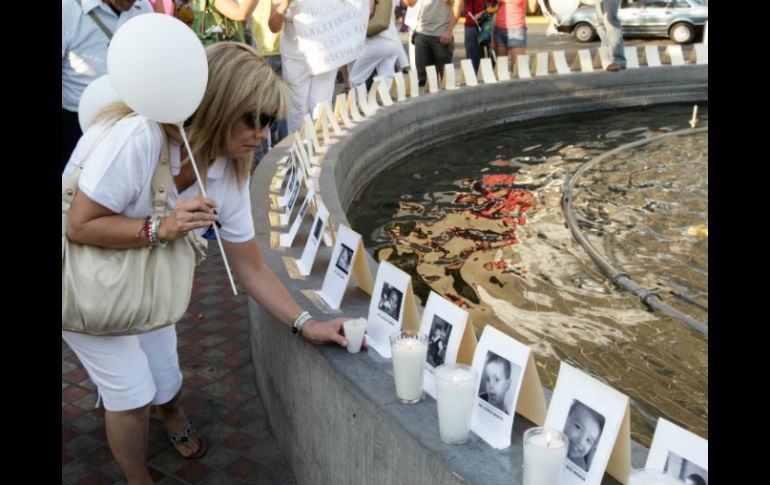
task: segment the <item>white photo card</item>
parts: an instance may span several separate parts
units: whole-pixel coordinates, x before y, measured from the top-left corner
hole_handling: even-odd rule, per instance
[[[599,485],[606,471],[624,483],[630,471],[630,427],[629,400],[627,396],[573,367],[561,361],[559,373],[546,418],[545,426],[563,431],[569,440],[564,479],[564,485]],[[609,466],[611,459],[614,463]]]
[[[471,422],[471,430],[496,449],[503,449],[510,446],[512,429],[520,394],[526,373],[532,372],[529,366],[531,352],[528,347],[490,325],[486,325],[474,353],[472,367],[477,371],[479,378],[477,382]],[[542,388],[539,393],[542,397]]]
[[[436,391],[434,377],[435,368],[445,363],[457,363],[458,352],[465,332],[465,327],[468,321],[468,313],[445,298],[441,297],[438,293],[431,291],[428,298],[421,320],[420,333],[428,335],[428,351],[425,366],[425,376],[423,380],[423,388],[431,397],[436,398]]]
[[[707,440],[664,419],[659,417],[645,467],[660,470],[681,480],[687,485],[708,485],[708,444]]]
[[[315,293],[333,310],[338,310],[349,282],[355,270],[360,268],[359,258],[364,257],[361,235],[354,231],[344,224],[339,224],[336,242],[332,252],[332,256],[321,289]],[[371,285],[371,275],[369,274],[368,281]],[[357,282],[361,280],[361,275],[358,275]]]
[[[323,231],[329,222],[330,216],[328,210],[320,199],[318,199],[318,208],[316,216],[314,219],[313,224],[301,257],[297,264],[298,270],[302,276],[309,276],[319,247]]]
[[[386,261],[381,261],[379,266],[375,281],[369,308],[367,330],[367,341],[372,348],[384,357],[391,358],[389,336],[403,328],[418,330],[419,326],[412,288],[410,275]]]
[[[301,206],[296,217],[295,217],[288,233],[280,234],[279,243],[281,247],[291,247],[301,224],[310,207],[314,202],[315,192],[313,189],[309,189]]]

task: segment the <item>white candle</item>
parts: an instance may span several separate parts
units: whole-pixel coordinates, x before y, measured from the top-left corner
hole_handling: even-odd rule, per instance
[[[360,318],[356,319],[348,320],[343,323],[345,337],[348,341],[347,350],[350,353],[357,353],[360,351],[366,329],[367,321],[365,318]]]
[[[683,485],[684,482],[672,476],[664,474],[662,471],[649,469],[639,469],[631,472],[628,479],[627,485]]]
[[[414,403],[419,402],[422,396],[422,387],[424,371],[424,366],[427,356],[427,336],[410,331],[404,331],[391,335],[390,339],[397,397],[404,403]]]
[[[523,485],[562,485],[567,449],[568,438],[559,430],[538,427],[529,429],[525,432],[523,441],[524,455]]]
[[[436,386],[436,393],[440,436],[443,441],[449,444],[463,444],[468,440],[477,378],[477,371],[471,367],[463,364],[450,364],[438,366],[434,374]]]

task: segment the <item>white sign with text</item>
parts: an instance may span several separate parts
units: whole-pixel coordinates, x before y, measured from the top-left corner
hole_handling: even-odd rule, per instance
[[[366,40],[366,34],[369,17],[369,2],[360,0],[296,0],[291,4],[294,11],[293,20],[299,50],[302,51],[313,75],[332,71],[357,59]]]

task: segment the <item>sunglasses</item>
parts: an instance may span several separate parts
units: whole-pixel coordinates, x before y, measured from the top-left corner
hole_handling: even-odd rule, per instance
[[[252,111],[244,115],[244,119],[249,128],[253,129],[257,129],[258,126],[260,130],[271,127],[276,123],[277,119],[275,115],[268,115],[263,113],[257,114],[256,111]],[[259,125],[257,125],[258,121]]]

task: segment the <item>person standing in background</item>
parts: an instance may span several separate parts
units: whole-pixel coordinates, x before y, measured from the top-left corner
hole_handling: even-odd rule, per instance
[[[480,31],[478,19],[479,15],[486,10],[486,0],[465,0],[465,13],[464,42],[466,57],[472,61],[474,72],[478,72],[480,60],[484,55],[484,48],[480,45],[478,35]]]
[[[395,9],[398,5],[395,1],[391,6],[390,21],[389,25],[385,30],[367,38],[361,53],[354,63],[349,75],[350,86],[354,88],[365,83],[376,68],[377,75],[383,77],[386,89],[390,90],[391,85],[395,70],[395,65],[402,48],[395,25]],[[370,0],[370,16],[375,12],[375,0]]]
[[[213,43],[221,41],[230,41],[247,43],[244,33],[244,23],[251,16],[257,5],[257,0],[195,0],[194,5],[195,19],[193,25],[193,29],[200,39],[205,47]]]
[[[78,106],[84,90],[91,82],[107,73],[107,51],[110,40],[115,31],[127,21],[137,15],[145,13],[151,13],[153,9],[148,0],[62,0],[62,150],[61,171],[65,167],[77,142],[82,135],[78,117]]]
[[[495,52],[497,56],[509,56],[509,66],[513,68],[518,55],[522,55],[526,53],[527,38],[526,15],[526,0],[499,0],[499,7],[495,24],[495,33],[494,33],[496,45]]]
[[[293,20],[295,13],[295,3],[290,0],[272,0],[271,11],[268,24],[272,33],[281,33],[280,46],[282,69],[282,77],[289,87],[291,94],[287,118],[288,131],[294,133],[300,129],[304,114],[313,113],[318,103],[325,101],[331,102],[334,91],[337,69],[333,69],[317,74],[313,74],[306,58],[306,54],[300,50]]]
[[[268,24],[271,10],[271,1],[264,0],[259,2],[251,17],[251,29],[256,48],[267,64],[271,66],[278,76],[282,78],[282,67],[280,49],[281,32],[275,33],[271,31]],[[260,149],[255,151],[255,157],[252,171],[256,166],[260,159],[275,145],[288,135],[287,118],[280,118],[271,126],[268,139],[262,140]]]
[[[415,58],[419,83],[419,86],[424,86],[426,82],[426,66],[434,65],[439,76],[439,80],[446,64],[452,63],[454,44],[453,30],[461,14],[463,4],[461,0],[421,0],[423,1],[413,39],[415,46]],[[406,0],[407,5],[413,7],[418,0]]]
[[[626,68],[626,61],[624,51],[622,28],[621,24],[618,18],[618,10],[620,6],[621,0],[598,0],[595,5],[596,13],[598,20],[597,31],[601,40],[601,45],[607,52],[611,59],[611,63],[606,66],[606,71],[615,72]]]

